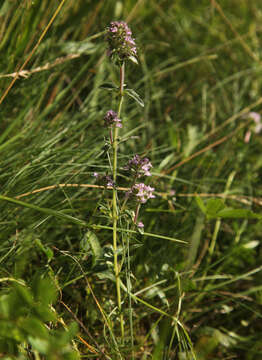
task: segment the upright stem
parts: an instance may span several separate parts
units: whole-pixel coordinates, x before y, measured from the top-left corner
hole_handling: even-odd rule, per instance
[[[113,202],[112,206],[113,218],[113,237],[114,259],[114,269],[116,281],[116,285],[117,299],[118,308],[120,315],[120,322],[122,342],[124,339],[124,322],[123,315],[121,311],[121,298],[120,279],[119,275],[120,269],[119,270],[117,251],[118,250],[117,245],[117,225],[118,219],[117,196],[117,190],[114,186],[113,191]],[[117,180],[117,163],[118,141],[118,127],[115,126],[113,133],[113,180],[115,184]],[[124,94],[124,64],[122,64],[120,68],[120,97],[118,109],[118,118],[120,118]]]
[[[135,214],[134,220],[134,224],[138,223],[137,222],[139,212],[141,204],[139,203],[138,203]]]

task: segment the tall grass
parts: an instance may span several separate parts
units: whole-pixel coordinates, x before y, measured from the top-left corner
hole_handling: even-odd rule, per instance
[[[261,65],[260,44],[262,7],[259,0],[225,1],[140,1],[71,1],[58,2],[53,0],[15,1],[5,0],[0,5],[0,102],[0,148],[1,152],[0,199],[1,214],[0,261],[0,357],[4,359],[72,359],[79,358],[132,359],[259,359],[262,353],[261,340],[261,204],[261,134],[256,134],[250,112],[261,113]],[[117,256],[122,265],[121,282],[121,314],[117,308],[113,264],[111,191],[97,185],[93,173],[107,173],[111,170],[108,160],[107,132],[102,125],[105,110],[117,107],[117,96],[99,86],[106,82],[119,83],[119,73],[107,57],[103,32],[110,21],[119,19],[127,21],[132,30],[139,48],[139,66],[130,64],[126,69],[126,84],[138,93],[145,103],[144,108],[140,107],[130,98],[125,99],[121,117],[125,123],[119,144],[118,159],[120,167],[136,153],[149,158],[154,166],[151,183],[157,196],[145,205],[140,214],[145,226],[144,233],[125,227],[118,229],[119,243]],[[120,314],[125,321],[125,338],[122,342],[119,322]],[[125,174],[120,172],[118,186],[125,191]],[[252,133],[249,142],[244,141],[249,129]]]

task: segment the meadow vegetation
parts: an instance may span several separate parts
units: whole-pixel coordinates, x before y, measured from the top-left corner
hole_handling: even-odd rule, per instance
[[[26,359],[102,359],[204,360],[235,359],[257,360],[262,358],[262,285],[261,281],[262,195],[262,137],[260,117],[262,107],[262,77],[261,36],[262,6],[260,0],[116,0],[3,0],[0,4],[0,230],[0,359]],[[105,31],[111,21],[126,21],[136,42],[138,64],[128,60],[125,69],[125,87],[121,90],[118,64],[114,64],[109,57]],[[135,161],[143,161],[144,170],[151,173],[144,182],[154,190],[147,202],[136,206],[126,201],[125,194],[134,184],[129,182]],[[122,127],[110,135],[104,123],[105,114],[111,109],[120,113]],[[114,173],[114,154],[117,155],[117,173]],[[120,94],[125,95],[119,107]]]

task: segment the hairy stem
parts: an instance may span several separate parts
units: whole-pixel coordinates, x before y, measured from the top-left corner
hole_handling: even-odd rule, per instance
[[[137,222],[139,212],[140,208],[140,205],[142,204],[138,203],[135,214],[134,220],[134,224],[138,223]]]
[[[124,322],[123,315],[121,311],[121,300],[120,279],[119,275],[120,271],[118,262],[117,249],[117,228],[118,218],[117,195],[117,190],[114,186],[113,191],[113,202],[112,206],[113,216],[113,237],[114,259],[114,269],[116,281],[117,300],[118,308],[120,315],[120,322],[122,342],[124,339]],[[115,184],[117,180],[117,164],[118,142],[118,127],[115,126],[113,133],[113,180]],[[120,68],[120,97],[118,111],[118,118],[120,118],[124,94],[124,63]]]

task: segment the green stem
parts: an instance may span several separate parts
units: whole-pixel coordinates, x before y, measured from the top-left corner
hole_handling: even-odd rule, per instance
[[[138,216],[141,204],[139,203],[138,203],[135,214],[134,220],[134,224],[136,224],[138,219]]]
[[[124,322],[123,315],[121,309],[121,297],[120,280],[119,276],[120,270],[118,263],[117,248],[117,226],[118,218],[117,195],[117,190],[114,186],[113,191],[113,202],[112,206],[113,216],[113,237],[114,259],[114,269],[116,281],[117,303],[120,316],[120,320],[121,334],[122,342],[124,339]],[[118,127],[115,126],[113,133],[113,180],[115,184],[117,180],[117,164],[118,142]],[[124,63],[120,68],[120,97],[118,111],[118,118],[120,118],[124,94]]]
[[[132,352],[131,355],[131,359],[133,360],[135,359],[134,348],[134,342],[133,323],[133,317],[132,300],[131,295],[130,295],[132,290],[131,275],[130,253],[130,234],[127,234],[127,286],[128,296],[129,316],[130,331],[131,345]]]

